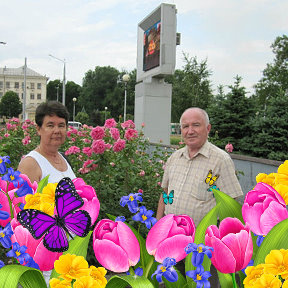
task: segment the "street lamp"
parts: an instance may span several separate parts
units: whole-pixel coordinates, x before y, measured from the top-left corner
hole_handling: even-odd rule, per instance
[[[63,60],[56,57],[50,54],[48,55],[53,58],[54,58],[59,61],[60,61],[64,64],[63,73],[63,92],[62,103],[65,107],[65,90],[66,74],[66,63],[65,59]]]
[[[106,113],[108,108],[106,106],[105,108],[105,122],[106,120]]]
[[[77,100],[78,99],[74,97],[72,100],[73,100],[73,122],[75,122],[75,104]]]
[[[59,100],[59,86],[58,84],[56,88],[57,90],[57,103]]]
[[[123,83],[124,81],[125,87],[125,91],[124,106],[124,123],[126,120],[126,109],[127,93],[127,83],[129,82],[130,78],[129,74],[124,74],[122,78]]]

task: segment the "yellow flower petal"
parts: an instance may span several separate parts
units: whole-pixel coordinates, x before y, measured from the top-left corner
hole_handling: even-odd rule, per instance
[[[256,281],[255,282],[254,287],[257,288],[268,288],[266,287],[275,288],[279,288],[282,286],[282,282],[280,281],[278,277],[271,274],[262,274],[260,278]]]
[[[102,286],[90,276],[85,276],[76,280],[73,285],[73,288],[101,288]]]

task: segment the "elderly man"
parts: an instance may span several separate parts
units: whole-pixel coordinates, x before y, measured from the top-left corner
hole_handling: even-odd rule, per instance
[[[234,164],[229,154],[209,142],[208,137],[211,127],[207,113],[203,110],[199,108],[190,108],[185,110],[180,119],[181,131],[186,146],[174,152],[167,161],[161,187],[165,190],[160,197],[156,216],[158,220],[166,214],[186,214],[193,218],[196,227],[205,215],[217,204],[213,195],[212,188],[219,190],[234,198],[244,195],[236,176]]]

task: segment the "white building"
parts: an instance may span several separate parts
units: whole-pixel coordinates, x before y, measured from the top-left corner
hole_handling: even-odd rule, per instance
[[[48,78],[45,76],[43,76],[38,73],[27,67],[26,70],[26,90],[25,113],[25,119],[29,119],[34,121],[35,117],[35,111],[37,106],[41,103],[46,101],[46,90]],[[25,66],[17,68],[9,68],[5,67],[0,69],[0,100],[3,95],[8,91],[13,91],[17,93],[21,102],[23,103],[24,93],[24,76]],[[19,118],[22,119],[22,115],[19,115]]]

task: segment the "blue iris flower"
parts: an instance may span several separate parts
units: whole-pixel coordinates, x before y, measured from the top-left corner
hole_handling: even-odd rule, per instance
[[[192,259],[191,259],[193,266],[198,267],[196,266],[202,265],[204,257],[206,254],[210,260],[212,256],[212,252],[215,250],[211,247],[203,245],[205,244],[200,244],[198,245],[194,243],[189,243],[185,248],[186,255],[192,252],[193,252]]]
[[[10,215],[9,214],[7,211],[4,211],[0,210],[0,218],[1,220],[5,220],[9,218]],[[3,207],[0,203],[0,209]],[[0,236],[1,238],[1,234]]]
[[[123,222],[127,221],[126,220],[125,216],[118,216],[117,218],[116,216],[115,222],[119,221]]]
[[[8,156],[0,156],[0,174],[2,174],[6,173],[7,167],[6,168],[6,163],[10,164],[11,163],[10,161],[10,157]]]
[[[162,276],[166,278],[169,282],[176,282],[178,279],[178,275],[176,271],[173,266],[176,265],[176,261],[174,258],[170,258],[169,257],[165,258],[162,264],[158,265],[158,266],[155,272],[152,274],[151,279],[153,279],[153,276],[156,275],[156,279],[159,283],[162,282]]]
[[[6,254],[7,257],[13,257],[17,259],[21,265],[24,264],[25,261],[29,261],[30,257],[31,258],[27,252],[26,254],[27,247],[23,245],[24,246],[20,246],[17,242],[14,242],[12,245],[12,250],[11,250],[8,252]]]
[[[194,280],[197,284],[196,288],[200,288],[204,286],[204,288],[210,288],[210,283],[208,279],[211,275],[212,274],[208,271],[204,271],[204,269],[202,265],[199,265],[196,269],[196,270],[187,271],[186,274],[186,275]]]
[[[246,275],[245,271],[248,266],[254,266],[254,261],[255,260],[251,259],[248,264],[245,268],[241,269],[242,272]]]
[[[141,267],[137,267],[139,268],[136,268],[134,272],[136,276],[142,276],[143,274],[143,269]],[[127,270],[126,275],[130,275],[130,272],[128,271]]]
[[[28,262],[25,264],[25,266],[33,268],[40,270],[39,266],[29,254],[25,253],[28,255],[30,256],[28,257],[27,255],[25,260]]]
[[[256,242],[257,246],[260,247],[262,243],[265,238],[265,235],[258,235],[254,234],[257,236],[258,236]]]
[[[131,193],[127,196],[125,196],[121,197],[120,202],[120,204],[123,208],[127,203],[128,207],[128,208],[131,213],[135,213],[137,212],[139,208],[138,207],[138,203],[137,201],[141,202],[143,201],[142,194],[140,193],[134,193],[136,194]]]
[[[10,222],[8,222],[4,229],[0,228],[0,242],[4,248],[10,248],[12,244],[11,240],[11,236],[14,234],[12,230]]]
[[[150,229],[157,221],[157,219],[151,216],[155,213],[151,210],[147,210],[145,206],[141,206],[138,213],[131,218],[135,221],[140,221],[140,222],[145,224],[148,229]]]
[[[0,269],[4,266],[6,265],[4,263],[1,259],[0,261]]]
[[[7,174],[6,174],[2,176],[2,180],[10,182],[12,182],[13,186],[16,188],[21,185],[24,184],[24,179],[19,176],[21,174],[20,171],[14,171],[13,168],[9,167],[8,170]]]
[[[28,194],[33,194],[32,188],[29,186],[28,182],[24,180],[24,181],[23,185],[20,186],[16,192],[16,195],[19,197],[26,196]]]

